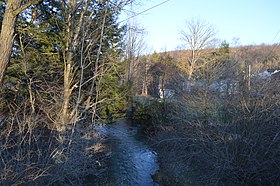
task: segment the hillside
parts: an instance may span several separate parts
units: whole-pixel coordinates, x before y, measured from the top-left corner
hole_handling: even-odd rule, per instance
[[[231,57],[238,57],[241,61],[242,62],[248,62],[252,64],[252,65],[256,65],[256,68],[267,69],[279,69],[280,67],[280,48],[279,44],[275,44],[273,45],[254,45],[248,46],[230,47],[229,50]],[[167,53],[169,55],[177,61],[187,61],[187,58],[191,56],[191,50],[178,50],[174,51],[169,51],[160,53],[158,53],[162,55]],[[214,49],[206,49],[202,52],[206,54],[207,54],[215,52],[220,49],[216,48],[212,48]]]

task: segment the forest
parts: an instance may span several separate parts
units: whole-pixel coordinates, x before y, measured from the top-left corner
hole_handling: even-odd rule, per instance
[[[280,53],[279,44],[270,44],[241,46],[232,46],[226,41],[218,41],[215,30],[207,21],[196,18],[186,20],[186,27],[178,33],[187,47],[181,50],[144,54],[145,44],[139,28],[134,23],[119,19],[121,13],[136,1],[128,0],[0,0],[0,150],[0,185],[132,185],[130,184],[109,184],[104,182],[106,170],[110,169],[110,146],[106,140],[107,136],[100,133],[97,128],[104,125],[118,125],[118,121],[124,120],[141,131],[141,140],[156,153],[159,168],[151,177],[157,185],[280,185],[280,179]]]

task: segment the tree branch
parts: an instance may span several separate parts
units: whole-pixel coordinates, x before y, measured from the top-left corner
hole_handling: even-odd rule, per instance
[[[41,2],[41,0],[32,0],[26,3],[20,7],[18,9],[14,10],[13,15],[16,16],[26,9],[30,6],[34,4],[37,4]]]

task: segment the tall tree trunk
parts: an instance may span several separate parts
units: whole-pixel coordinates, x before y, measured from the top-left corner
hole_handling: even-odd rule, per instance
[[[144,68],[145,66],[144,79],[142,85],[142,94],[143,96],[147,96],[148,94],[148,87],[147,89],[148,84],[147,80],[148,78],[147,79],[148,74],[147,69],[147,62],[145,59],[145,61]]]
[[[82,3],[83,9],[83,10],[77,23],[73,18],[74,13],[77,6],[77,0],[71,0],[70,2],[70,6],[71,8],[68,14],[66,33],[66,49],[65,53],[66,55],[64,56],[66,59],[64,63],[65,64],[64,69],[64,82],[63,101],[61,117],[61,123],[63,127],[71,120],[73,116],[69,113],[69,105],[71,97],[71,95],[76,85],[73,81],[74,75],[75,77],[74,70],[74,56],[77,48],[79,37],[78,39],[81,29],[82,25],[84,21],[84,16],[88,8],[90,2],[89,0],[83,4]]]
[[[70,99],[71,94],[73,89],[71,87],[72,82],[71,79],[71,65],[70,61],[67,61],[65,66],[64,73],[64,89],[63,93],[64,97],[63,97],[62,114],[61,119],[62,125],[68,124],[67,123],[69,119],[69,111],[68,111]]]
[[[68,13],[67,25],[66,32],[66,45],[64,59],[64,82],[63,97],[61,121],[62,126],[66,125],[69,121],[69,113],[68,108],[69,110],[69,104],[72,91],[71,87],[72,85],[72,77],[71,79],[73,64],[73,56],[74,48],[73,44],[74,26],[73,24],[74,20],[72,20],[72,16],[74,13],[74,9],[76,5],[76,1],[75,0],[71,0],[70,3],[71,10]]]
[[[194,69],[194,67],[192,66],[190,66],[188,72],[188,80],[191,80],[192,78],[193,73]]]
[[[7,2],[3,20],[1,29],[0,40],[0,89],[2,88],[5,72],[10,59],[13,43],[14,32],[16,17],[17,16],[15,12],[20,7],[21,1],[22,0],[7,0]]]

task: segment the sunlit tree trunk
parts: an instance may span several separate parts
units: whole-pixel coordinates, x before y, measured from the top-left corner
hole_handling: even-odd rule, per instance
[[[72,16],[73,16],[75,7],[77,3],[76,0],[71,0],[70,3],[70,10],[68,13],[66,31],[65,36],[66,34],[66,42],[64,58],[64,79],[63,100],[62,107],[61,120],[61,124],[63,125],[67,124],[67,123],[69,119],[69,111],[68,113],[70,98],[71,94],[73,90],[72,84],[72,80],[71,76],[73,72],[72,71],[74,63],[73,61],[74,51],[73,41],[74,27]]]
[[[14,36],[14,32],[17,15],[27,8],[33,4],[39,4],[40,0],[31,0],[27,2],[21,6],[22,0],[7,0],[6,2],[6,6],[4,15],[1,27],[0,40],[0,88],[1,90],[3,84],[5,72],[9,62],[12,51]]]
[[[80,17],[76,23],[73,17],[77,8],[77,0],[72,0],[69,2],[70,6],[70,10],[68,13],[67,23],[65,36],[66,36],[65,40],[66,40],[65,52],[64,57],[64,79],[63,100],[61,116],[61,124],[64,125],[68,123],[72,118],[73,117],[70,113],[69,110],[69,106],[71,95],[75,87],[77,86],[78,82],[74,82],[75,70],[75,63],[74,58],[77,47],[79,43],[79,37],[78,39],[84,21],[85,13],[88,9],[89,3],[90,5],[90,0],[88,0],[79,6],[83,7],[83,11],[81,13]]]
[[[16,10],[20,7],[21,1],[22,0],[8,0],[7,2],[3,20],[1,29],[0,40],[0,88],[2,87],[5,73],[7,66],[9,62],[12,50],[13,42],[14,32],[16,17],[15,10]]]
[[[145,67],[144,76],[142,88],[142,95],[147,96],[148,94],[148,72],[147,68],[148,70],[147,63],[147,59],[145,59],[144,66]]]

